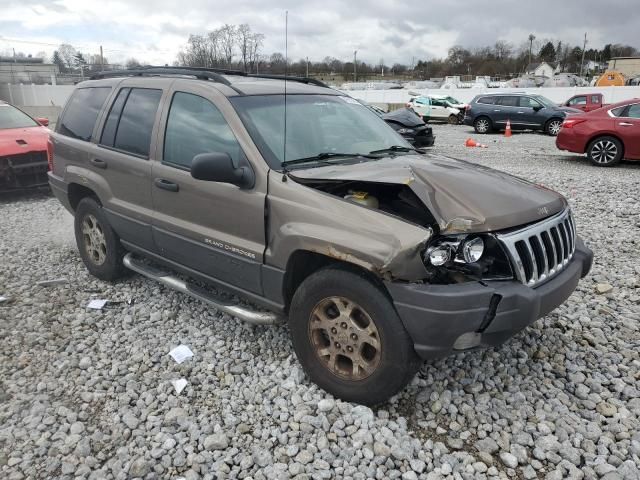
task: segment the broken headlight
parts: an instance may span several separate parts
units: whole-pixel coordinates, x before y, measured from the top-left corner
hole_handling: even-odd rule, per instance
[[[411,134],[415,133],[415,130],[411,128],[401,128],[397,130],[398,133],[403,134]]]
[[[424,252],[423,260],[432,279],[437,278],[443,281],[449,281],[462,275],[476,279],[482,278],[487,279],[491,278],[496,279],[512,278],[512,272],[507,256],[498,242],[493,235],[487,234],[480,235],[472,234],[470,235],[457,235],[438,237],[432,240]]]

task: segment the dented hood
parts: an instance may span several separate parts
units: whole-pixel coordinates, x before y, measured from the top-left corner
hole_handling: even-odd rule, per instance
[[[430,154],[420,155],[402,155],[353,164],[340,164],[293,171],[291,175],[302,180],[333,181],[356,181],[395,184],[407,184],[429,210],[438,224],[440,232],[444,234],[497,231],[538,221],[564,209],[567,203],[562,195],[544,187],[496,170],[452,158]]]
[[[34,151],[45,151],[47,148],[47,139],[50,132],[48,128],[40,126],[29,127],[8,129],[0,129],[0,156],[8,156],[17,155]]]

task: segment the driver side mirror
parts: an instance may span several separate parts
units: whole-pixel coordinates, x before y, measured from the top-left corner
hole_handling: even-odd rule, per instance
[[[201,180],[232,184],[242,188],[252,188],[255,183],[255,175],[249,166],[235,167],[229,154],[220,152],[213,153],[203,153],[196,155],[193,159],[191,167],[191,176],[196,179]]]
[[[47,118],[41,117],[35,118],[35,120],[41,125],[46,127],[49,125],[49,121]]]

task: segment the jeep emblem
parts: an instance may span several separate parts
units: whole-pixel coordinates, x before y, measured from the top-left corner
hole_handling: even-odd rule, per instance
[[[548,215],[548,208],[546,207],[542,207],[538,208],[538,213],[540,216],[547,215]]]

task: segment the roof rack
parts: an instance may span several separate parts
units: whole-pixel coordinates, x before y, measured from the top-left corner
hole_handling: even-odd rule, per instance
[[[329,88],[327,84],[319,80],[307,77],[291,76],[268,74],[249,74],[239,70],[219,68],[193,67],[188,67],[176,66],[172,67],[154,66],[147,66],[133,69],[105,71],[93,74],[90,78],[92,80],[115,77],[131,76],[160,75],[177,75],[192,76],[198,79],[207,80],[212,80],[228,86],[232,86],[230,81],[221,75],[232,75],[249,77],[293,81],[322,87]]]

